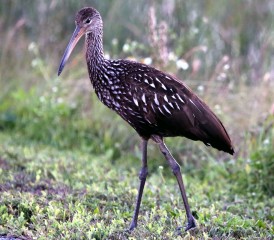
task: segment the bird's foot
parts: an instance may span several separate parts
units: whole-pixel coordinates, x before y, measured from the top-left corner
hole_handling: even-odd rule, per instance
[[[133,220],[130,225],[130,226],[127,230],[128,232],[132,232],[137,226],[137,222],[136,222]]]
[[[196,227],[196,225],[195,220],[193,216],[190,216],[192,217],[188,219],[188,222],[185,227],[184,230],[187,231]],[[180,235],[182,234],[182,231],[183,227],[178,227],[176,230],[177,234]]]
[[[185,228],[185,231],[187,231],[191,229],[196,227],[196,225],[194,217],[193,218],[192,214],[190,218],[188,218],[188,222]]]

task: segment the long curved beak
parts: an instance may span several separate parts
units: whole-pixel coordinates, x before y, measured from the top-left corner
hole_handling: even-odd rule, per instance
[[[67,46],[61,61],[60,64],[58,71],[58,76],[60,75],[71,53],[74,48],[79,40],[84,34],[84,29],[79,27],[80,26],[76,26],[76,27],[72,36]]]

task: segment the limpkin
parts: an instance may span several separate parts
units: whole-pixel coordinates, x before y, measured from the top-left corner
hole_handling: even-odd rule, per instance
[[[197,141],[201,141],[206,145],[228,153],[233,154],[234,152],[232,144],[228,134],[220,120],[200,98],[196,95],[183,83],[175,77],[150,66],[137,62],[126,60],[109,60],[104,57],[102,35],[103,37],[103,22],[99,12],[95,8],[88,7],[80,10],[76,15],[75,21],[76,27],[62,58],[58,72],[58,75],[60,75],[73,49],[81,37],[85,34],[86,58],[88,71],[91,82],[100,101],[118,114],[135,129],[142,139],[142,166],[139,175],[140,183],[134,213],[129,229],[132,230],[137,227],[137,222],[141,200],[146,179],[148,174],[147,159],[147,148],[148,140],[151,139],[156,142],[176,177],[180,190],[186,212],[187,220],[186,231],[196,226],[194,218],[190,210],[180,170],[180,167],[165,144],[163,138],[168,137],[182,136]]]

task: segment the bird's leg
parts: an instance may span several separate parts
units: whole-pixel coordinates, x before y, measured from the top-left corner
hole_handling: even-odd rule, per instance
[[[148,140],[143,139],[142,142],[142,167],[139,173],[140,184],[139,187],[136,203],[133,217],[129,229],[131,231],[135,228],[137,227],[137,221],[140,207],[143,191],[145,184],[146,178],[148,174],[147,161],[147,146]]]
[[[194,218],[191,213],[184,186],[179,164],[176,161],[166,146],[162,138],[158,136],[153,136],[153,140],[157,142],[161,151],[165,157],[174,174],[176,177],[181,193],[183,199],[184,205],[186,212],[188,222],[186,227],[185,230],[186,231],[192,228],[196,227],[195,221]]]

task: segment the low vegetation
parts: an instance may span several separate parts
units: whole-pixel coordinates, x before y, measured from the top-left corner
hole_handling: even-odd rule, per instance
[[[155,147],[152,143],[149,150],[149,161],[150,173],[144,195],[138,228],[131,235],[125,231],[130,222],[134,207],[138,184],[138,173],[140,166],[140,154],[138,136],[118,118],[106,109],[93,97],[89,114],[81,114],[84,105],[80,103],[70,104],[66,101],[60,101],[60,96],[66,97],[64,93],[56,91],[58,84],[52,88],[53,81],[47,95],[40,97],[33,89],[28,92],[19,89],[5,99],[2,105],[0,126],[1,130],[0,137],[0,184],[0,235],[21,237],[25,239],[138,239],[142,238],[153,239],[190,239],[194,238],[211,239],[271,239],[274,233],[273,222],[273,173],[274,169],[273,134],[273,117],[269,116],[260,127],[260,131],[246,137],[245,144],[247,153],[235,148],[242,153],[233,157],[217,153],[198,143],[191,143],[187,140],[175,138],[167,141],[181,165],[191,206],[198,223],[198,229],[187,233],[175,229],[185,224],[185,214],[176,181]],[[106,130],[102,131],[102,124]]]
[[[67,27],[59,27],[73,25],[72,16],[65,13],[79,8],[80,3],[52,1],[49,7],[39,1],[28,1],[28,8],[23,7],[26,3],[10,0],[4,5],[0,3],[0,36],[4,41],[0,53],[1,86],[0,105],[0,239],[215,239],[273,239],[274,233],[274,107],[273,56],[273,31],[271,27],[274,17],[270,1],[221,1],[213,5],[208,0],[203,4],[174,2],[173,18],[167,17],[159,4],[150,5],[147,1],[139,1],[133,15],[137,29],[125,19],[127,14],[115,14],[119,10],[128,13],[133,3],[119,0],[112,2],[94,1],[94,5],[101,11],[106,23],[106,53],[112,57],[137,57],[139,61],[150,63],[175,74],[186,82],[197,94],[203,98],[223,121],[231,136],[236,152],[234,156],[219,152],[200,143],[181,138],[166,138],[167,144],[180,164],[192,211],[199,227],[188,232],[182,230],[185,223],[185,212],[176,181],[164,159],[154,144],[150,142],[148,151],[149,174],[146,185],[137,229],[130,233],[126,231],[131,221],[139,182],[138,175],[141,164],[140,140],[136,133],[122,120],[99,102],[92,90],[85,69],[81,50],[69,63],[61,79],[56,76],[58,61],[69,37]],[[33,24],[33,19],[38,19],[39,12],[39,21],[45,28],[42,34]],[[126,23],[121,28],[110,24],[115,21]],[[140,19],[139,12],[147,11],[146,18]],[[170,26],[167,32],[159,30],[161,26]],[[58,51],[52,50],[51,40],[56,44]],[[233,18],[221,10],[234,14]],[[242,14],[243,5],[248,13]],[[168,62],[163,58],[168,52]],[[159,19],[170,19],[161,23]],[[55,37],[48,36],[49,30]],[[7,30],[2,26],[11,26]],[[103,9],[111,9],[108,13]],[[166,38],[167,42],[159,41]]]

